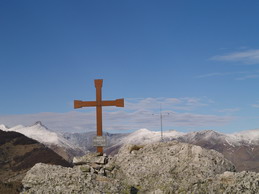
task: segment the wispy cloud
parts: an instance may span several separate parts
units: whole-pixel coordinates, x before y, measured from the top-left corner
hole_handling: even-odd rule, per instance
[[[218,110],[218,112],[227,113],[232,113],[240,111],[240,108],[228,108],[224,109]]]
[[[259,108],[259,103],[255,104],[250,105],[255,108]]]
[[[255,71],[244,71],[228,72],[216,72],[200,75],[195,77],[198,78],[202,78],[219,77],[228,77],[232,76],[232,79],[241,81],[251,79],[255,79],[259,78],[259,71],[257,70]]]
[[[259,72],[258,74],[252,73],[254,74],[247,75],[240,77],[236,78],[236,80],[241,80],[254,79],[259,78]]]
[[[164,117],[164,126],[169,127],[176,128],[180,126],[183,127],[203,127],[225,125],[234,119],[234,117],[226,116],[222,116],[206,114],[190,113],[189,110],[195,110],[208,105],[212,101],[196,98],[141,98],[137,99],[127,99],[125,108],[114,111],[107,111],[104,108],[103,115],[103,128],[106,130],[116,130],[120,131],[127,130],[134,130],[142,128],[159,129],[160,127],[159,113],[160,103],[163,103],[163,113],[166,113]],[[0,123],[10,126],[14,126],[19,124],[26,125],[31,125],[37,121],[41,121],[50,129],[62,131],[77,132],[90,131],[95,130],[96,120],[96,116],[94,108],[89,111],[75,111],[64,113],[44,113],[0,116]]]
[[[249,72],[245,71],[237,71],[235,72],[217,72],[209,73],[197,76],[195,77],[197,78],[201,78],[214,77],[227,76],[231,75],[246,74]]]
[[[241,63],[248,64],[258,64],[259,62],[259,49],[255,49],[253,50],[249,50],[237,52],[231,53],[225,55],[221,55],[213,56],[211,59],[211,60],[222,61],[243,62]]]
[[[233,62],[237,62],[240,64],[259,64],[259,49],[255,49],[251,50],[244,50],[236,52],[234,52],[222,55],[217,55],[210,58],[210,60],[218,61]],[[255,71],[243,71],[223,72],[213,72],[201,75],[196,76],[196,78],[200,78],[219,77],[225,77],[230,76],[234,77],[235,80],[239,80],[239,81],[243,80],[254,79],[259,78],[259,71],[257,70]],[[244,49],[246,48],[241,48]]]
[[[203,99],[199,98],[189,97],[184,97],[182,98],[143,98],[131,99],[127,99],[125,104],[125,108],[129,110],[159,110],[161,104],[163,109],[183,110],[187,111],[188,110],[192,110],[196,108],[206,106],[210,103],[212,103],[213,102],[205,97]]]

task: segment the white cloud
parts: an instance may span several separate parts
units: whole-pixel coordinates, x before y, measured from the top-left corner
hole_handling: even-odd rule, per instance
[[[259,63],[259,49],[255,49],[253,50],[248,50],[239,52],[229,53],[231,54],[221,55],[215,56],[211,58],[212,60],[223,61],[241,62],[245,64],[255,64]]]
[[[259,74],[250,74],[252,75],[247,75],[240,77],[236,78],[236,80],[244,80],[251,79],[255,79],[259,77]]]
[[[131,99],[127,99],[125,104],[125,108],[129,110],[159,110],[161,105],[163,110],[167,109],[180,110],[186,110],[184,111],[190,110],[188,111],[193,110],[196,108],[206,106],[210,103],[212,103],[213,102],[205,97],[203,99],[191,97],[185,97],[183,98],[145,98]]]
[[[233,120],[234,118],[235,117],[225,116],[207,115],[201,114],[197,114],[185,113],[183,114],[175,114],[175,119],[171,120],[172,124],[175,123],[175,126],[186,126],[193,127],[191,126],[198,127],[217,126],[221,126],[226,124]]]
[[[224,77],[229,76],[236,77],[233,79],[241,81],[249,79],[254,79],[259,78],[259,71],[257,70],[255,71],[248,71],[232,72],[217,72],[205,74],[197,76],[196,78],[201,78],[218,77]]]
[[[138,99],[127,99],[125,108],[120,109],[118,108],[114,111],[106,111],[106,108],[103,109],[103,129],[108,130],[116,130],[120,131],[127,130],[135,130],[140,128],[159,129],[160,127],[160,119],[159,114],[160,102],[163,106],[163,115],[164,125],[171,128],[184,127],[201,127],[225,125],[234,119],[233,117],[225,116],[209,115],[184,112],[185,113],[176,112],[179,110],[184,111],[195,110],[201,107],[206,106],[211,103],[209,99],[189,98],[140,98]],[[11,127],[19,124],[26,125],[30,125],[38,121],[42,121],[42,123],[51,129],[55,130],[71,132],[80,132],[96,130],[96,116],[95,109],[90,109],[90,111],[75,111],[64,113],[44,113],[0,116],[0,124],[4,124]]]
[[[200,75],[195,78],[203,78],[212,77],[227,76],[231,75],[246,74],[250,72],[244,71],[239,71],[237,72],[216,72]]]

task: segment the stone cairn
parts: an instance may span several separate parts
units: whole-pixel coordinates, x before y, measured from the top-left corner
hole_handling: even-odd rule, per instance
[[[113,158],[107,156],[106,154],[96,153],[90,153],[81,157],[74,157],[73,160],[73,164],[77,166],[80,166],[80,170],[83,172],[88,173],[99,175],[106,177],[110,177],[112,176],[112,172],[115,167],[115,166],[108,162]]]

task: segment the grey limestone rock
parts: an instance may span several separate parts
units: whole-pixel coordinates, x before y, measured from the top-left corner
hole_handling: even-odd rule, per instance
[[[194,145],[173,141],[175,142],[165,142],[150,144],[144,146],[132,145],[126,145],[122,147],[117,155],[110,159],[106,156],[91,154],[84,156],[83,162],[79,162],[72,168],[67,168],[59,166],[42,164],[36,164],[32,169],[28,171],[23,181],[24,190],[23,193],[49,193],[53,194],[58,193],[129,193],[150,193],[154,194],[171,193],[235,193],[259,193],[259,174],[252,172],[242,172],[236,173],[234,165],[229,161],[223,157],[223,155],[213,150],[208,150]]]
[[[73,160],[73,164],[76,165],[88,164],[93,163],[102,156],[102,157],[106,157],[104,156],[103,156],[99,153],[89,153],[85,155],[80,157],[74,157]]]
[[[59,166],[43,164],[42,163],[38,163],[28,172],[22,182],[24,187],[23,194],[34,193],[41,194],[72,193],[76,194],[81,193],[90,193],[94,194],[103,193],[103,191],[114,193],[121,193],[122,189],[120,185],[118,180],[99,175],[92,173],[87,173],[83,172],[79,165],[72,168],[67,168]]]
[[[88,165],[82,165],[80,168],[81,171],[84,172],[91,172],[91,167]]]
[[[119,153],[114,157],[113,161],[118,167],[118,169],[115,176],[119,179],[123,180],[126,184],[132,185],[144,191],[155,190],[159,189],[163,190],[166,188],[171,188],[174,190],[178,190],[182,187],[191,187],[198,182],[207,178],[215,176],[216,174],[220,174],[226,171],[234,171],[235,169],[232,163],[225,159],[223,155],[213,150],[202,149],[201,147],[189,144],[181,143],[175,141],[173,142],[168,142],[149,144],[140,149],[132,151],[132,148],[137,146],[131,145],[126,145],[120,149]]]
[[[240,193],[249,194],[253,193],[254,194],[259,193],[259,173],[242,171],[242,172],[237,173],[233,172],[225,172],[222,174],[216,175],[214,179],[213,180],[207,179],[199,185],[199,190],[204,189],[204,188],[208,190],[208,193],[216,193],[216,191],[224,194],[231,193]]]

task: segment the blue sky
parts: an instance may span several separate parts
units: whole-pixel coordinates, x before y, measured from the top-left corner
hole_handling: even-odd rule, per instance
[[[118,0],[76,1],[56,0],[35,1],[29,0],[23,1],[1,0],[0,5],[0,108],[0,123],[11,126],[19,124],[29,125],[41,119],[50,129],[70,131],[94,130],[95,125],[94,108],[78,110],[73,110],[73,99],[95,100],[94,79],[104,78],[103,99],[126,98],[126,108],[108,108],[104,110],[104,129],[112,131],[130,131],[145,127],[154,130],[159,130],[159,106],[162,105],[164,117],[164,128],[185,131],[208,129],[229,133],[242,130],[259,128],[259,45],[258,41],[259,27],[257,20],[259,16],[259,1],[242,1],[237,0],[221,1],[188,1]]]

